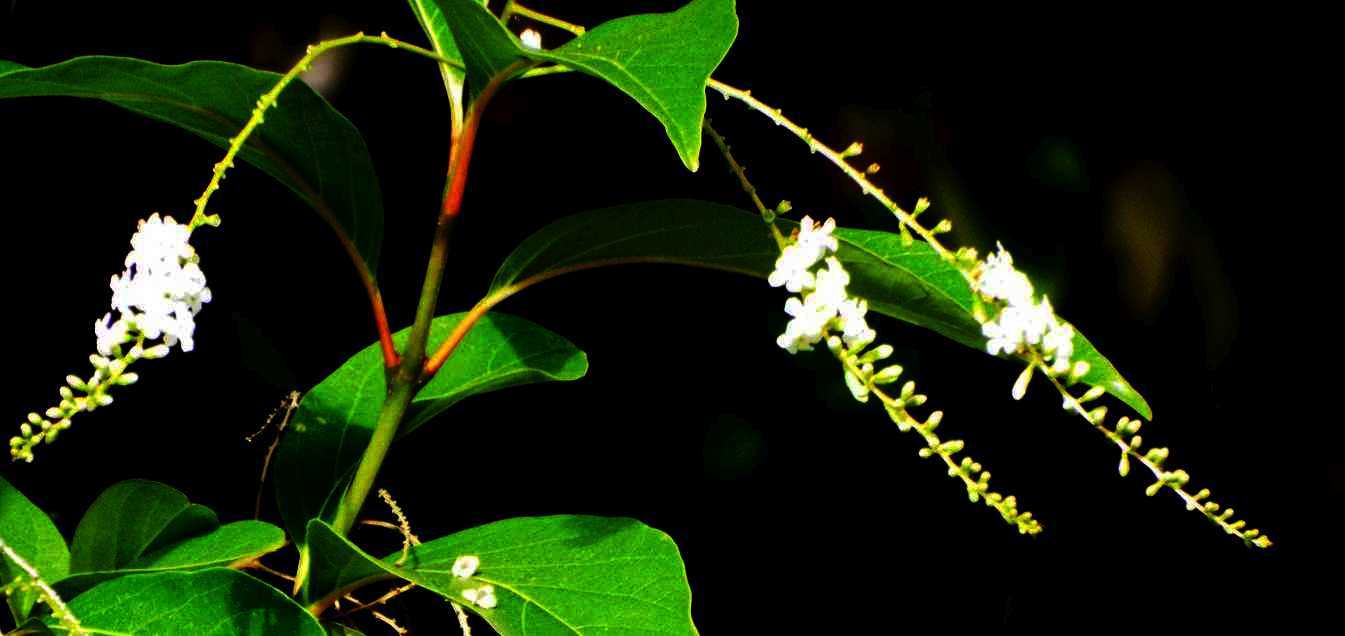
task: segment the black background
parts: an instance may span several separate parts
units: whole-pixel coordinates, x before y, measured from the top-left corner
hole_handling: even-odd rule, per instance
[[[470,399],[393,451],[382,477],[424,538],[514,515],[581,513],[633,516],[674,536],[688,565],[700,630],[717,633],[886,633],[996,626],[1107,629],[1311,624],[1339,597],[1339,507],[1345,476],[1340,459],[1322,459],[1339,437],[1329,361],[1337,347],[1330,289],[1334,199],[1303,197],[1326,138],[1304,91],[1329,80],[1308,14],[1187,14],[1141,5],[996,10],[943,4],[937,9],[840,2],[818,7],[742,1],[740,37],[716,77],[750,89],[840,148],[861,138],[881,184],[904,202],[926,194],[958,227],[953,240],[986,248],[1001,239],[1056,303],[1148,398],[1157,416],[1145,439],[1173,448],[1172,462],[1278,542],[1271,551],[1248,550],[1167,495],[1145,498],[1143,478],[1118,479],[1111,448],[1039,385],[1021,405],[1008,396],[1017,368],[887,318],[875,325],[945,417],[945,427],[1046,525],[1042,536],[1021,538],[916,451],[875,406],[851,401],[828,355],[789,356],[775,347],[784,294],[756,280],[654,265],[588,273],[545,284],[501,306],[566,336],[590,355],[591,373],[580,382],[519,388]],[[114,407],[86,417],[33,465],[8,465],[2,472],[72,533],[82,511],[105,486],[133,476],[166,481],[229,518],[250,517],[262,449],[244,442],[288,388],[306,389],[375,337],[363,295],[335,240],[292,195],[251,168],[239,167],[213,202],[226,224],[195,237],[216,299],[198,316],[198,351],[147,365]],[[5,216],[7,375],[1,402],[12,421],[51,402],[65,373],[85,372],[93,319],[106,312],[107,276],[118,271],[136,220],[155,210],[185,218],[221,152],[182,132],[99,103],[64,98],[0,101],[0,195]],[[695,197],[748,205],[711,147],[698,174],[685,172],[658,125],[625,97],[586,77],[552,77],[509,86],[493,104],[482,130],[439,313],[470,307],[512,246],[548,221],[588,208],[662,197]],[[207,57],[283,71],[315,40],[363,30],[423,41],[402,2],[238,2],[186,9],[181,4],[21,1],[0,3],[0,57],[35,67],[82,54],[123,54],[172,64]],[[326,96],[362,129],[380,175],[388,213],[380,281],[394,327],[409,323],[442,186],[449,130],[438,70],[422,59],[370,46],[337,53]],[[711,95],[710,112],[767,199],[851,226],[895,229],[894,221],[821,160],[761,117]],[[537,2],[536,7],[589,25],[624,13],[675,8],[677,2]],[[447,608],[413,597],[389,609],[417,634],[452,629]],[[270,341],[286,363],[269,362],[237,325]],[[359,540],[377,545],[393,538],[364,530]]]

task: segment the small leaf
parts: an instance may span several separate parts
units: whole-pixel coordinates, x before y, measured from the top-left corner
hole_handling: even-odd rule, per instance
[[[158,636],[261,636],[279,634],[302,636],[323,636],[327,633],[314,617],[279,590],[238,571],[218,568],[213,568],[189,573],[175,572],[130,575],[103,583],[69,601],[70,609],[86,628],[96,633],[151,634]]]
[[[380,561],[368,556],[324,523],[315,520],[309,527],[313,560],[312,596],[319,597],[374,581],[396,577],[412,582],[458,603],[481,616],[502,636],[602,633],[697,634],[690,613],[691,597],[684,566],[675,543],[665,534],[632,519],[575,516],[507,519],[414,546],[403,567],[395,565],[402,553],[395,553]],[[486,585],[493,586],[498,605],[485,609],[469,601],[462,593]],[[458,578],[451,572],[456,559],[467,554],[479,557],[481,565],[470,579]]]
[[[273,87],[281,75],[223,62],[199,61],[173,67],[131,58],[88,56],[34,69],[7,62],[0,66],[0,98],[39,96],[67,96],[100,99],[147,117],[172,124],[224,149],[249,119],[259,97]],[[328,222],[343,241],[352,244],[364,260],[367,278],[376,270],[383,230],[382,198],[371,160],[361,135],[351,123],[302,82],[292,83],[238,156],[289,187]],[[208,166],[203,166],[201,185],[209,178]]]
[[[552,223],[523,241],[498,269],[490,291],[505,294],[560,274],[610,265],[638,263],[668,263],[710,268],[767,278],[780,251],[759,216],[729,206],[696,200],[668,200],[646,202],[584,212]],[[973,293],[960,272],[921,240],[906,244],[898,233],[867,230],[836,229],[840,245],[837,255],[851,275],[850,292],[867,300],[872,310],[934,331],[965,345],[985,352],[985,341],[979,324],[973,317]],[[1073,358],[1089,362],[1089,371],[1081,380],[1103,388],[1147,418],[1152,416],[1148,404],[1076,328]],[[787,236],[798,223],[779,219]]]
[[[0,476],[0,538],[37,570],[48,583],[61,579],[68,573],[70,561],[70,553],[63,538],[48,516],[8,482]],[[22,623],[29,613],[37,596],[31,592],[8,596],[9,606],[16,624]],[[6,557],[0,554],[0,586],[24,575],[23,571]]]
[[[304,396],[279,447],[272,468],[278,505],[290,535],[302,546],[307,521],[332,514],[350,472],[360,458],[372,432],[386,392],[383,361],[377,343],[359,352]],[[563,338],[526,320],[494,312],[482,318],[460,344],[455,353],[413,400],[399,434],[405,436],[464,397],[518,385],[551,380],[575,380],[587,372],[587,356]],[[444,340],[465,314],[461,313],[436,318],[431,325],[430,344]],[[410,329],[394,334],[394,343],[403,348]]]
[[[286,542],[284,532],[279,528],[268,523],[248,520],[226,524],[204,534],[172,542],[168,547],[151,552],[116,570],[87,572],[70,576],[57,584],[58,591],[66,597],[72,597],[104,581],[123,575],[178,570],[195,570],[207,568],[240,565],[283,547]]]

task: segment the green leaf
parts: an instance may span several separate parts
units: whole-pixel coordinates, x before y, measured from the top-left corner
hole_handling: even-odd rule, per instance
[[[49,583],[63,578],[69,572],[70,554],[63,538],[48,516],[8,482],[0,476],[0,538],[31,565]],[[22,623],[29,613],[37,597],[34,593],[12,594],[8,599],[10,609],[16,624]],[[6,557],[0,554],[0,586],[24,575],[23,571]]]
[[[607,634],[697,634],[690,613],[691,596],[684,565],[672,538],[633,519],[580,516],[553,516],[509,519],[461,532],[416,546],[399,567],[400,551],[377,561],[320,521],[314,521],[309,529],[313,559],[311,590],[324,590],[312,596],[326,596],[378,580],[396,577],[412,582],[456,602],[482,617],[502,636],[602,633]],[[483,608],[466,599],[463,591],[493,585],[498,604],[492,609]],[[463,580],[451,573],[456,560],[463,555],[476,555],[481,563],[474,576]]]
[[[935,331],[973,348],[985,350],[985,341],[979,323],[972,318],[973,304],[972,291],[960,272],[937,254],[922,240],[906,245],[900,235],[888,232],[842,229],[835,231],[842,245],[837,255],[852,275],[851,292],[867,299],[874,310]],[[1153,415],[1147,402],[1076,327],[1073,359],[1089,362],[1090,371],[1080,379],[1091,386],[1100,386],[1147,419]],[[909,287],[908,292],[918,289],[917,293],[902,293],[900,287]]]
[[[330,518],[350,473],[371,437],[386,392],[383,361],[377,343],[359,352],[304,396],[277,451],[272,467],[278,507],[291,535],[302,546],[307,521],[314,518]],[[494,313],[481,318],[434,378],[415,396],[399,432],[405,436],[464,397],[513,386],[551,380],[574,380],[587,373],[587,356],[565,339],[525,319]],[[431,344],[444,340],[466,314],[458,313],[434,319],[430,333]],[[403,348],[410,329],[394,334],[394,343]]]
[[[634,15],[606,22],[553,50],[535,50],[524,46],[477,0],[436,0],[462,53],[467,70],[467,87],[474,97],[489,81],[521,60],[556,63],[601,79],[627,94],[659,120],[688,170],[698,170],[702,127],[706,107],[705,87],[712,72],[721,62],[736,38],[738,24],[733,0],[695,0],[671,13]]]
[[[197,504],[190,504],[187,508],[171,521],[168,526],[164,528],[150,545],[146,547],[145,552],[152,552],[189,538],[203,535],[212,531],[221,525],[215,512],[207,507]]]
[[[175,572],[130,575],[103,583],[68,602],[71,612],[91,631],[121,634],[153,634],[157,636],[261,636],[279,634],[302,636],[324,636],[326,632],[314,617],[282,592],[256,579],[235,570],[213,568],[189,573]]]
[[[465,66],[466,72],[465,86],[473,101],[489,83],[516,63],[528,59],[528,52],[500,21],[478,0],[429,0],[437,10],[441,20],[446,23],[450,39],[455,42]]]
[[[424,32],[430,40],[432,49],[442,57],[461,62],[462,57],[445,16],[439,0],[407,0]],[[462,69],[448,64],[440,63],[441,72],[443,76],[446,89],[451,99],[456,103],[461,103],[465,74]]]
[[[560,274],[608,265],[647,262],[682,264],[734,272],[765,278],[772,270],[779,251],[761,218],[726,205],[692,200],[666,200],[619,206],[581,213],[552,223],[530,236],[505,259],[492,284],[491,293],[507,295],[523,287]],[[873,310],[931,330],[970,347],[985,351],[985,340],[972,314],[972,293],[961,273],[920,240],[907,245],[897,233],[864,230],[837,229],[840,246],[837,254],[851,275],[850,291],[867,299]],[[1076,328],[1075,358],[1090,362],[1090,371],[1082,381],[1105,389],[1148,419],[1152,415],[1147,403]],[[798,224],[780,220],[785,235]]]
[[[284,532],[280,528],[265,522],[248,520],[226,524],[204,534],[175,542],[167,547],[147,554],[116,570],[87,572],[73,575],[57,584],[58,591],[68,597],[76,595],[106,580],[124,575],[179,570],[196,570],[210,567],[239,566],[283,547],[286,543]]]
[[[706,86],[712,72],[718,67],[736,38],[738,23],[733,0],[696,0],[671,13],[629,16],[603,23],[553,51],[533,55],[534,59],[553,61],[605,80],[634,99],[661,122],[686,167],[693,172],[698,169],[702,136],[701,129],[706,109]]]
[[[536,232],[517,246],[497,271],[489,292],[498,293],[507,288],[571,271],[632,262],[670,263],[712,268],[756,276],[765,276],[770,272],[779,251],[769,232],[769,227],[761,219],[730,206],[696,200],[659,200],[588,211],[558,220]]]
[[[68,96],[100,99],[142,115],[180,127],[224,149],[250,117],[259,97],[274,86],[281,76],[234,64],[205,60],[172,67],[130,58],[92,56],[77,58],[46,67],[28,68],[10,63],[0,67],[0,98],[39,96]],[[250,138],[239,156],[289,187],[329,223],[344,242],[355,246],[370,273],[376,270],[382,236],[383,218],[382,200],[373,166],[363,139],[351,123],[302,82],[295,82],[280,96],[277,107],[267,112],[265,122]],[[201,180],[203,186],[210,173],[203,170]]]
[[[184,513],[194,522],[200,519],[200,511],[194,511],[185,495],[172,487],[156,482],[144,480],[129,480],[115,484],[104,491],[88,509],[77,527],[71,547],[71,574],[122,569],[139,559],[164,531],[172,529],[178,534],[184,522],[174,523]]]

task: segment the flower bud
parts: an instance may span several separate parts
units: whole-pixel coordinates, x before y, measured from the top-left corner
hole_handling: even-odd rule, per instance
[[[1012,391],[1012,396],[1014,400],[1021,400],[1024,396],[1034,371],[1034,366],[1029,365],[1021,372],[1013,386]]]
[[[892,365],[880,370],[873,378],[874,384],[889,384],[896,381],[903,372],[903,368],[899,365]]]
[[[1101,386],[1093,386],[1079,398],[1080,403],[1085,403],[1097,399],[1105,393],[1105,388]]]

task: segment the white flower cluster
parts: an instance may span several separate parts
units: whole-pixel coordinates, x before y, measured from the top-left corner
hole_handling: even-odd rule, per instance
[[[34,412],[20,426],[20,435],[10,438],[11,456],[16,459],[31,462],[34,458],[33,449],[39,444],[53,442],[62,431],[70,428],[72,416],[112,404],[113,398],[109,393],[113,387],[134,384],[139,377],[127,367],[141,359],[154,359],[167,356],[174,344],[187,352],[193,348],[194,316],[212,298],[194,250],[189,243],[190,228],[176,223],[172,218],[154,214],[141,222],[131,241],[132,249],[126,257],[124,274],[111,277],[112,307],[118,318],[110,312],[94,324],[98,353],[89,357],[95,372],[88,379],[71,374],[60,389],[60,402],[41,414]]]
[[[988,301],[1003,305],[996,316],[982,324],[983,335],[988,338],[987,349],[991,355],[1019,353],[1036,346],[1051,365],[1052,372],[1063,373],[1070,370],[1074,332],[1072,327],[1057,317],[1048,299],[1044,295],[1039,302],[1035,300],[1033,287],[1027,276],[1014,268],[1011,255],[999,244],[997,253],[989,255],[973,272],[973,289]]]
[[[467,588],[462,591],[463,598],[473,604],[485,609],[495,608],[498,602],[493,585],[486,584],[476,588]],[[468,579],[474,575],[480,566],[480,558],[474,555],[463,555],[456,559],[451,570],[454,576],[461,579]]]
[[[820,225],[804,216],[795,240],[783,250],[767,280],[774,287],[784,286],[788,291],[801,294],[786,301],[785,310],[792,318],[787,325],[784,333],[777,338],[777,344],[791,353],[810,350],[833,330],[838,331],[846,346],[853,349],[861,349],[872,342],[877,335],[866,323],[867,304],[864,300],[850,297],[846,288],[851,279],[838,259],[830,255],[838,249],[838,239],[832,235],[836,224],[832,218]],[[818,262],[824,262],[826,267],[815,269]]]
[[[193,350],[194,318],[204,303],[210,302],[211,294],[194,249],[188,242],[191,232],[188,226],[178,224],[170,217],[155,214],[140,222],[138,230],[131,240],[132,249],[126,257],[124,274],[111,277],[112,307],[118,315],[115,321],[111,312],[95,323],[98,351],[104,356],[112,356],[119,347],[142,336],[150,340],[162,337],[164,344],[170,346],[178,344],[183,351]]]

